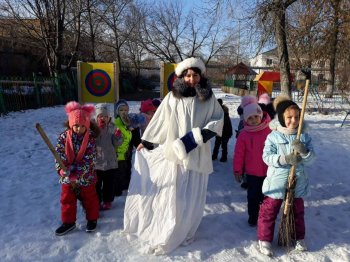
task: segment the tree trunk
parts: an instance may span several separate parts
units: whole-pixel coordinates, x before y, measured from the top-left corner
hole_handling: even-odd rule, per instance
[[[333,7],[334,11],[334,19],[332,23],[332,28],[330,42],[330,56],[329,61],[330,77],[327,84],[326,96],[328,97],[332,97],[335,87],[336,62],[337,47],[338,43],[339,31],[339,13],[340,1],[336,0],[332,3],[334,3]]]
[[[280,76],[281,92],[286,94],[291,97],[291,78],[289,58],[288,50],[287,46],[286,25],[286,9],[282,1],[276,0],[274,2],[278,8],[276,7],[273,11],[273,20],[275,32],[275,39],[277,46],[277,53],[279,58]]]

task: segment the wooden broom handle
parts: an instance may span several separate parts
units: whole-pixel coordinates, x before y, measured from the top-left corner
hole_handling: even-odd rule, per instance
[[[306,107],[308,92],[310,79],[307,79],[305,84],[304,93],[303,99],[301,112],[300,115],[299,124],[297,132],[297,139],[300,139],[303,125]],[[288,190],[289,190],[294,182],[294,180],[296,165],[292,165],[290,171],[288,178]],[[286,199],[286,203],[284,206],[284,215],[287,215],[288,213],[288,209],[290,208],[291,196],[292,198],[290,191],[289,191],[287,193]],[[298,153],[296,152],[292,152],[296,155]]]
[[[43,139],[44,141],[47,145],[53,155],[55,159],[56,160],[63,171],[67,171],[67,167],[64,164],[62,160],[57,153],[54,148],[52,144],[44,131],[39,123],[36,123],[35,127]]]

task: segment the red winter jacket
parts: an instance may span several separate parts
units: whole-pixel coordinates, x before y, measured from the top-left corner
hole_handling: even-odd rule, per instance
[[[236,143],[234,151],[233,166],[234,174],[238,174],[240,175],[245,174],[252,175],[260,177],[265,177],[267,172],[267,166],[262,159],[264,144],[267,136],[271,131],[268,125],[270,119],[264,111],[264,115],[262,123],[259,125],[266,125],[266,127],[261,130],[257,131],[249,131],[245,128],[243,128],[238,137]]]

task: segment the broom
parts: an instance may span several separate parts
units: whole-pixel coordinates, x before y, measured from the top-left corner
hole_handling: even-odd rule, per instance
[[[55,159],[58,163],[60,167],[63,171],[67,171],[67,167],[64,164],[62,160],[55,150],[52,144],[47,136],[45,132],[39,123],[38,124],[37,122],[35,126],[37,130],[46,144],[53,155]],[[71,186],[74,193],[78,200],[82,200],[80,198],[80,190],[78,186],[77,186],[75,182],[71,182]]]
[[[280,225],[278,235],[278,244],[281,246],[285,246],[290,247],[293,243],[296,237],[295,230],[295,224],[293,210],[292,206],[294,201],[294,191],[296,182],[295,173],[296,165],[292,165],[290,171],[288,178],[288,182],[284,202],[284,207],[283,214]],[[297,134],[297,139],[300,139],[303,123],[306,106],[309,84],[310,79],[306,79],[303,98],[302,107],[300,115],[299,124]],[[295,151],[292,153],[297,154]]]

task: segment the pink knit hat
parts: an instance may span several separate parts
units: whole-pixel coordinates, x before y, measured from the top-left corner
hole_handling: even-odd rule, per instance
[[[243,107],[243,115],[245,122],[251,116],[256,115],[260,116],[261,119],[263,115],[263,112],[257,102],[257,98],[249,95],[247,96],[242,97],[241,104],[242,109]]]
[[[271,98],[270,97],[267,93],[264,93],[260,95],[259,98],[258,103],[267,105],[268,104],[271,102]]]
[[[79,124],[83,125],[88,129],[90,126],[90,120],[91,116],[94,111],[94,105],[91,104],[81,105],[77,102],[73,101],[66,103],[65,109],[69,122],[69,126],[71,129],[74,125]]]
[[[142,101],[141,102],[141,106],[140,110],[142,113],[146,113],[150,111],[155,111],[156,109],[156,108],[152,102],[152,100],[150,99]]]

